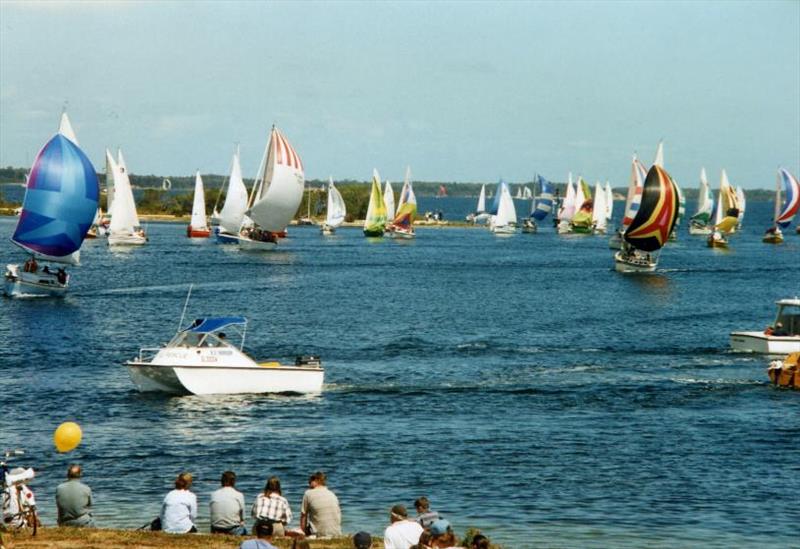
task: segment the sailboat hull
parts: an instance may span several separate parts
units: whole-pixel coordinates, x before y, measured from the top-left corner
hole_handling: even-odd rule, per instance
[[[113,246],[129,246],[144,245],[147,241],[147,237],[142,234],[115,234],[111,233],[108,237],[108,245]]]
[[[336,230],[333,226],[327,224],[327,223],[322,225],[321,230],[321,234],[326,235],[331,235],[335,234]]]
[[[217,227],[216,236],[216,241],[221,244],[236,244],[239,242],[239,238],[235,235],[227,232],[223,229]]]
[[[707,236],[712,233],[712,229],[709,227],[701,227],[693,225],[689,225],[689,234],[695,236],[700,235]]]
[[[625,256],[622,252],[618,252],[614,255],[615,261],[615,271],[623,273],[649,273],[655,271],[657,264],[656,262],[645,258]]]
[[[380,229],[364,229],[363,232],[365,237],[382,237],[384,234],[384,230],[379,228]]]
[[[396,239],[405,239],[407,240],[414,239],[416,235],[414,229],[408,229],[401,227],[391,227],[386,234],[388,237]]]
[[[9,297],[14,298],[53,297],[64,297],[68,289],[69,278],[67,277],[64,283],[60,283],[56,274],[40,272],[34,273],[27,273],[21,270],[17,264],[8,264],[4,279],[4,294]]]
[[[199,229],[201,228],[195,229],[190,224],[187,228],[187,237],[192,238],[208,238],[212,232],[207,228],[203,229]]]
[[[783,236],[779,234],[770,234],[763,237],[762,240],[763,243],[774,244],[779,244],[784,242]]]
[[[253,240],[242,235],[238,240],[239,246],[241,250],[256,252],[271,251],[275,249],[277,245],[277,241],[269,241]]]

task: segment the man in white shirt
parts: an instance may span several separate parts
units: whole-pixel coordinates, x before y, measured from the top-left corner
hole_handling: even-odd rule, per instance
[[[385,549],[408,549],[413,545],[417,544],[422,533],[423,529],[421,525],[414,521],[408,520],[406,508],[402,505],[398,504],[391,508],[390,517],[391,524],[386,528],[384,535],[384,543]]]
[[[236,481],[236,474],[231,471],[225,471],[221,477],[221,488],[211,493],[210,506],[210,527],[211,533],[218,533],[236,535],[246,535],[246,530],[244,526],[244,495],[234,488]]]

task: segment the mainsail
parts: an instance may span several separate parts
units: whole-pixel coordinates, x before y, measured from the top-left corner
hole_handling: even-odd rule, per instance
[[[335,186],[331,177],[329,177],[328,194],[327,202],[326,223],[329,226],[334,228],[339,226],[344,221],[346,214],[346,206],[341,194]]]
[[[301,159],[289,142],[277,128],[273,125],[265,152],[266,161],[262,161],[263,169],[254,188],[253,203],[247,215],[265,231],[278,232],[284,230],[296,213],[302,199],[304,188],[304,173]]]
[[[632,160],[631,175],[625,205],[625,209],[622,226],[627,227],[633,220],[637,213],[641,201],[643,185],[647,175],[647,171],[641,163],[635,154]]]
[[[708,183],[705,169],[703,167],[701,170],[699,191],[698,194],[697,211],[690,219],[693,225],[700,227],[706,227],[710,222],[714,199]]]
[[[208,230],[208,225],[206,217],[206,208],[203,182],[199,170],[197,170],[194,191],[193,206],[191,216],[190,227],[195,230],[200,231],[204,231]]]
[[[384,203],[386,207],[386,211],[387,219],[393,219],[395,214],[395,202],[393,190],[389,180],[386,180],[383,196]]]
[[[721,175],[720,188],[718,200],[717,220],[715,220],[715,229],[723,233],[733,232],[738,224],[739,208],[738,198],[736,192],[729,182],[726,171],[723,169]]]
[[[665,245],[674,226],[678,213],[679,203],[677,186],[667,172],[655,163],[647,174],[642,191],[640,204],[637,213],[625,231],[623,236],[626,242],[635,248],[647,252],[655,252]]]
[[[219,214],[219,223],[221,228],[226,232],[230,234],[236,234],[239,232],[245,212],[247,208],[248,194],[242,176],[238,147],[233,156],[232,166],[226,195],[222,210]]]
[[[486,213],[486,193],[485,184],[482,184],[477,204],[475,213],[477,214]]]
[[[551,211],[553,206],[553,200],[554,188],[553,184],[539,175],[537,175],[536,178],[539,184],[540,192],[535,202],[536,204],[534,211],[532,213],[532,217],[538,221],[543,221]]]
[[[383,234],[387,220],[386,209],[380,187],[380,177],[376,168],[374,169],[371,190],[370,199],[364,225],[364,232],[377,235]]]
[[[42,260],[76,265],[79,261],[79,249],[96,215],[99,201],[99,185],[95,170],[89,159],[79,147],[67,115],[63,112],[59,132],[47,142],[37,155],[28,178],[22,210],[11,241]]]
[[[592,207],[592,223],[594,230],[604,234],[607,226],[607,215],[606,194],[600,182],[596,182],[593,204]]]
[[[114,160],[110,152],[106,149],[106,164],[111,167],[114,185],[114,199],[110,213],[111,220],[109,227],[110,234],[133,234],[140,225],[129,177],[120,150],[118,156],[122,163],[118,165]]]
[[[788,170],[781,168],[778,172],[778,178],[775,203],[775,213],[774,220],[777,225],[782,228],[788,227],[800,207],[800,182]],[[783,191],[783,199],[781,203],[781,191]]]

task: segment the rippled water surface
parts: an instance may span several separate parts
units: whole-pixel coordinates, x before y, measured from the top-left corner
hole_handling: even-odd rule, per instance
[[[728,352],[728,333],[735,329],[762,329],[774,316],[774,300],[800,293],[800,236],[790,234],[784,246],[764,246],[759,236],[770,220],[771,203],[751,203],[743,233],[734,237],[730,251],[711,250],[684,233],[662,253],[658,272],[647,277],[615,274],[605,237],[557,237],[548,227],[539,234],[502,238],[474,228],[419,229],[416,241],[367,240],[357,228],[324,239],[315,228],[294,227],[276,252],[260,255],[185,237],[183,224],[149,224],[150,244],[139,249],[110,252],[102,240],[87,242],[66,300],[0,300],[0,446],[26,448],[25,463],[40,470],[34,485],[47,523],[54,522],[53,494],[70,461],[80,461],[96,496],[96,516],[102,526],[137,527],[153,518],[177,471],[194,471],[203,527],[207,524],[208,497],[225,468],[239,473],[239,486],[250,503],[269,475],[278,474],[296,515],[309,472],[323,468],[342,503],[345,530],[383,532],[390,505],[427,495],[460,533],[474,525],[509,547],[558,546],[787,546],[796,543],[799,508],[800,394],[769,386],[765,358]],[[136,393],[122,364],[142,347],[163,343],[174,333],[189,283],[195,283],[188,316],[239,314],[249,317],[247,348],[256,357],[290,360],[298,354],[321,354],[326,367],[326,391],[319,397],[255,396],[169,397]],[[52,430],[65,419],[81,423],[85,440],[72,455],[56,455],[51,444]],[[16,219],[0,217],[0,262],[19,261],[23,256],[8,241]]]

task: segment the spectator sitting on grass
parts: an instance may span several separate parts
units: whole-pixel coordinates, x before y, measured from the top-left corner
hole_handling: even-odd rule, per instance
[[[273,532],[273,527],[272,523],[266,522],[259,522],[254,527],[254,532],[258,538],[255,539],[247,540],[241,543],[239,549],[278,549],[273,545],[271,544]]]

